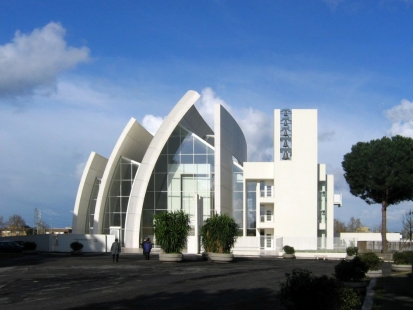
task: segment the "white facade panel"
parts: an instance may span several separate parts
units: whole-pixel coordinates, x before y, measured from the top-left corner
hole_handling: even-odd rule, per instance
[[[318,172],[317,157],[317,110],[292,110],[292,158],[288,160],[279,159],[279,148],[275,147],[280,145],[280,128],[275,121],[274,130],[274,195],[275,217],[274,234],[278,236],[284,235],[292,237],[306,236],[317,237],[317,209],[318,205],[317,200],[318,196],[317,189]],[[280,110],[275,110],[274,115],[275,120],[280,119]]]

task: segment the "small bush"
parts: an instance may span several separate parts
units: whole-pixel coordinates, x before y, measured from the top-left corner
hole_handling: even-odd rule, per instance
[[[286,245],[283,247],[284,252],[287,254],[295,254],[295,250],[294,247],[293,247]]]
[[[393,259],[395,264],[402,265],[408,265],[413,264],[413,251],[406,251],[404,252],[395,252],[393,255]]]
[[[286,309],[309,309],[309,307],[316,309],[320,309],[343,310],[352,309],[361,303],[357,294],[351,289],[345,288],[344,285],[334,278],[325,275],[318,277],[312,275],[311,272],[305,269],[294,269],[291,274],[286,274],[287,280],[283,283],[281,283],[280,295],[282,304],[284,305]]]
[[[77,241],[74,242],[73,241],[70,245],[70,248],[74,251],[78,251],[82,250],[83,246],[83,244]]]
[[[37,244],[35,242],[27,241],[25,242],[24,243],[24,250],[27,250],[32,251],[36,250],[37,246]]]
[[[334,276],[340,281],[358,281],[364,278],[365,274],[368,270],[368,266],[363,262],[361,260],[357,255],[355,258],[349,261],[342,260],[342,261],[333,268],[335,268],[335,272]]]
[[[346,252],[348,256],[353,256],[358,255],[358,247],[354,246],[354,247],[349,246],[351,247],[347,247],[346,250]]]
[[[378,257],[376,253],[363,253],[360,257],[361,261],[365,263],[368,267],[368,270],[379,270],[383,262],[383,260]]]

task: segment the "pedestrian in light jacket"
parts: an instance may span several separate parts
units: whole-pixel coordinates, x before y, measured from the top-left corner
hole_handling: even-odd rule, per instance
[[[115,242],[112,243],[111,249],[113,262],[115,262],[115,258],[116,260],[117,263],[119,259],[119,254],[121,251],[121,247],[119,241],[118,243],[118,239],[115,239]]]

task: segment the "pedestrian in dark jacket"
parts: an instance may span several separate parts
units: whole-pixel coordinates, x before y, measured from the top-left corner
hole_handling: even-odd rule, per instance
[[[115,239],[115,242],[112,243],[111,249],[113,261],[114,263],[116,258],[116,262],[118,262],[119,258],[119,254],[121,251],[121,247],[119,241],[118,243],[118,239]]]
[[[141,244],[141,246],[143,250],[143,255],[146,259],[146,253],[144,247],[145,241],[146,243],[147,238],[144,238]]]
[[[150,238],[146,238],[148,239],[144,242],[143,247],[145,255],[145,259],[148,260],[150,259],[150,253],[152,248],[152,244],[150,240]]]

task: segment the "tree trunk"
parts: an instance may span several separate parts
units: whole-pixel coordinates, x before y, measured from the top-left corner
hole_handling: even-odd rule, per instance
[[[382,204],[382,227],[381,231],[382,243],[382,253],[387,253],[387,244],[386,233],[387,232],[386,225],[386,217],[387,205],[388,207],[387,201],[383,201]]]

